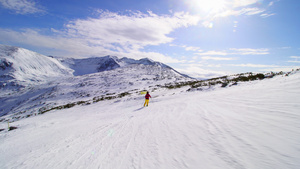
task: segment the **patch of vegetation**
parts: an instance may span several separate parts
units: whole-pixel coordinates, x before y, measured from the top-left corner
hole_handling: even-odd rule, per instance
[[[112,100],[113,99],[125,97],[126,96],[131,94],[128,92],[124,92],[117,95],[107,96],[94,97],[93,100],[94,103],[101,101],[108,100]]]
[[[238,82],[242,81],[243,82],[248,81],[261,80],[265,78],[265,75],[261,73],[253,75],[251,72],[250,75],[247,76],[241,75],[235,78],[234,78],[231,80],[230,81]]]
[[[258,80],[262,80],[266,78],[273,78],[274,76],[281,75],[289,76],[292,72],[296,71],[300,71],[300,69],[296,69],[286,73],[282,72],[283,71],[276,73],[272,72],[264,74],[263,73],[259,73],[255,74],[251,72],[238,74],[231,76],[224,76],[210,79],[206,80],[192,81],[180,83],[171,84],[167,84],[165,87],[169,89],[179,88],[184,86],[188,86],[189,85],[190,87],[191,88],[186,91],[195,91],[192,89],[199,89],[200,91],[200,87],[209,86],[209,87],[214,86],[220,84],[222,88],[223,87],[230,87],[239,83],[237,82],[245,82]]]
[[[43,114],[50,111],[54,110],[58,110],[71,108],[77,105],[87,105],[91,104],[91,102],[95,103],[101,101],[108,100],[112,100],[112,99],[125,97],[126,96],[131,94],[128,92],[124,92],[117,95],[113,95],[113,93],[109,94],[109,95],[97,97],[94,97],[92,101],[91,100],[85,101],[79,101],[62,105],[49,108],[50,107],[43,107],[39,109],[39,113],[37,114]],[[32,115],[28,115],[29,118]]]
[[[79,101],[75,103],[77,104],[75,105],[81,105],[88,104],[88,102],[84,101]]]
[[[39,109],[39,113],[37,114],[43,114],[50,111],[55,110],[65,109],[73,107],[78,104],[76,103],[69,103],[69,104],[58,106],[47,109],[48,108],[43,107]]]
[[[10,126],[8,130],[11,131],[17,129],[19,127],[11,126]]]
[[[221,87],[225,87],[228,86],[228,83],[222,83]]]
[[[130,93],[128,92],[123,92],[125,93],[120,93],[118,96],[118,98],[120,98],[124,97],[128,95],[130,95]]]

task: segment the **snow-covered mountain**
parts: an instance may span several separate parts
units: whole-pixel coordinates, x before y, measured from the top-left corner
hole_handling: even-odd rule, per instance
[[[73,73],[75,76],[79,76],[89,74],[106,71],[113,70],[119,68],[133,67],[133,65],[139,66],[140,65],[146,65],[156,67],[160,67],[162,71],[166,73],[169,70],[169,74],[175,77],[187,77],[189,76],[180,73],[175,70],[169,66],[166,65],[162,63],[151,60],[152,59],[145,58],[138,60],[133,59],[124,57],[119,59],[118,57],[114,56],[105,56],[103,57],[98,57],[82,59],[66,58],[68,59],[62,58],[56,58],[63,64],[67,67],[71,68],[75,72]]]
[[[0,116],[9,114],[14,119],[26,117],[40,113],[55,106],[67,104],[71,102],[82,101],[88,101],[93,102],[93,99],[101,98],[106,96],[115,97],[122,93],[136,94],[141,90],[154,90],[160,85],[164,85],[167,83],[175,83],[193,80],[191,78],[180,73],[166,65],[146,58],[137,60],[126,58],[119,58],[112,56],[108,56],[95,58],[79,59],[68,59],[49,57],[21,48],[5,46],[1,45],[1,73],[0,80],[2,89],[9,89],[0,91],[0,100],[3,104],[0,105]]]
[[[176,71],[172,68],[162,63],[153,61],[147,58],[136,60],[128,58],[120,58],[113,56],[98,57],[82,59],[48,57],[26,49],[10,46],[0,45],[0,87],[3,88],[7,86],[19,86],[34,85],[57,80],[63,78],[71,77],[71,75],[78,76],[117,69],[130,67],[133,68],[142,65],[148,66],[148,70],[153,74],[157,75],[159,79],[170,78],[189,78],[189,77]],[[155,71],[151,71],[152,66],[154,69],[159,68],[159,72]]]
[[[0,88],[12,86],[20,86],[33,85],[43,83],[51,80],[55,80],[59,78],[66,77],[72,75],[72,69],[68,68],[63,65],[57,60],[53,58],[42,55],[35,52],[30,51],[26,49],[15,47],[10,46],[0,45]]]

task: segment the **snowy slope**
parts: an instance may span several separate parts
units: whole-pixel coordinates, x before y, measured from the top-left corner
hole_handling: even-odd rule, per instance
[[[11,86],[19,86],[34,85],[46,82],[46,81],[55,80],[59,78],[69,76],[72,74],[72,70],[62,65],[58,60],[30,51],[26,49],[15,47],[10,46],[0,45],[0,88]]]
[[[41,113],[54,107],[71,103],[85,101],[92,102],[96,99],[106,96],[115,97],[121,94],[126,94],[135,95],[142,90],[155,90],[158,85],[163,85],[167,83],[173,83],[192,80],[191,78],[181,74],[170,67],[161,63],[153,61],[148,58],[137,60],[126,58],[119,58],[111,56],[82,59],[67,59],[47,57],[25,49],[14,47],[4,46],[2,45],[0,49],[1,58],[0,71],[2,73],[0,77],[0,88],[9,89],[0,91],[0,121],[13,121]]]
[[[152,97],[149,107],[142,108],[143,97],[135,99],[125,98],[99,102],[91,105],[79,106],[68,109],[52,111],[43,115],[24,119],[10,124],[19,127],[17,130],[0,132],[0,168],[89,168],[122,169],[132,168],[159,169],[246,169],[300,169],[300,116],[299,112],[300,106],[299,102],[300,94],[300,73],[295,73],[288,76],[279,76],[269,79],[241,84],[237,86],[199,92],[175,92],[182,89],[170,90],[159,90],[150,93]]]

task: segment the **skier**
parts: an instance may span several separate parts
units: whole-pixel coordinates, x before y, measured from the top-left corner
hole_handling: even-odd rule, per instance
[[[150,97],[151,99],[151,96],[148,91],[147,94],[145,96],[145,100],[144,107],[147,106],[148,106],[149,100]]]

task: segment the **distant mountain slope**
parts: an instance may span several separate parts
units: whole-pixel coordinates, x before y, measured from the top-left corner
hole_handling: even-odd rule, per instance
[[[187,77],[189,76],[180,73],[176,71],[172,68],[162,63],[151,60],[152,59],[145,58],[138,60],[128,58],[124,57],[119,59],[118,57],[114,56],[106,56],[102,57],[98,57],[82,59],[67,58],[67,59],[62,58],[58,58],[65,66],[70,68],[74,70],[74,74],[75,76],[79,76],[89,74],[100,72],[107,71],[119,68],[129,67],[135,65],[146,65],[160,67],[165,70],[168,70],[174,72],[174,75]]]
[[[0,45],[0,87],[20,85],[35,84],[42,82],[50,81],[50,79],[68,76],[72,75],[72,69],[68,68],[63,65],[57,60],[53,58],[42,55],[22,48]]]
[[[104,57],[98,57],[82,59],[66,58],[58,58],[61,62],[61,63],[70,68],[74,70],[74,71],[73,75],[78,76],[95,73],[105,71],[114,69],[120,67],[120,65],[118,65],[112,57],[108,56]]]

